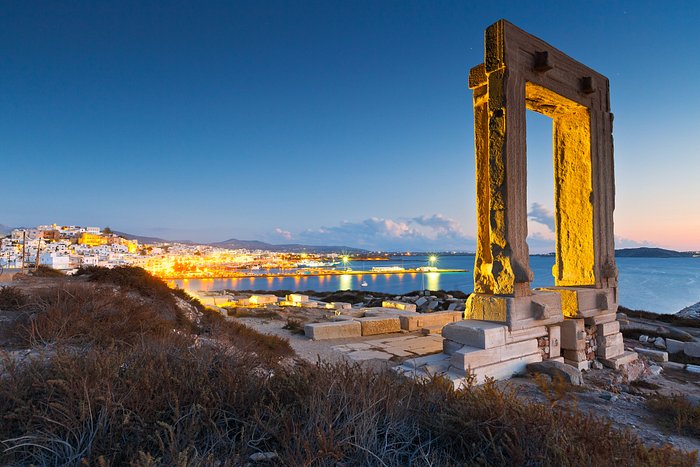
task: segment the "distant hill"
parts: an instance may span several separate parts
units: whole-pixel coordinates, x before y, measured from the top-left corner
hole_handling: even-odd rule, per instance
[[[660,248],[642,247],[637,248],[630,248],[615,250],[615,257],[627,257],[650,258],[663,258],[686,257],[691,257],[694,255],[690,252],[682,252]]]
[[[235,249],[264,250],[282,252],[291,252],[295,253],[304,252],[326,253],[337,252],[366,252],[366,250],[344,246],[324,246],[296,244],[271,244],[264,242],[252,240],[246,240],[230,239],[222,242],[209,243],[209,245],[222,248]]]
[[[285,244],[279,245],[253,240],[241,240],[232,238],[221,242],[214,242],[206,244],[208,245],[221,248],[234,249],[262,250],[280,252],[288,252],[297,253],[302,252],[325,253],[339,252],[354,253],[368,252],[366,250],[344,246],[326,246],[295,244]],[[168,243],[198,244],[189,240],[170,240],[157,237],[141,236],[113,230],[112,233],[129,240],[136,240],[140,243],[145,244]]]
[[[13,229],[12,227],[9,227],[2,224],[0,224],[0,237],[2,237],[10,234]]]
[[[162,243],[176,243],[191,244],[196,243],[189,240],[169,240],[157,237],[144,236],[131,234],[114,230],[112,230],[112,233],[128,240],[135,240],[141,243],[149,244]]]

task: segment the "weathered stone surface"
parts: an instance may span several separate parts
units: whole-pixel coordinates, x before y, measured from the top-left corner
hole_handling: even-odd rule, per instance
[[[314,340],[319,340],[334,339],[352,337],[357,337],[361,336],[362,327],[360,322],[356,321],[338,321],[334,322],[329,322],[306,324],[304,330],[306,336]]]
[[[612,322],[616,320],[616,314],[617,313],[613,312],[608,313],[598,314],[594,316],[587,317],[584,319],[586,325],[596,325],[608,323]]]
[[[608,359],[602,359],[601,363],[607,367],[617,370],[624,366],[633,362],[638,359],[638,353],[629,351],[625,351],[621,354]]]
[[[527,365],[527,369],[529,372],[546,374],[554,378],[561,378],[568,383],[579,386],[583,384],[583,376],[580,370],[564,363],[550,360],[547,360],[542,362],[531,363]]]
[[[561,324],[561,348],[568,350],[585,350],[585,332],[583,319],[566,319]]]
[[[674,353],[683,352],[686,344],[685,342],[680,341],[673,339],[668,338],[666,341],[667,351],[672,354]]]
[[[662,349],[666,349],[666,344],[665,340],[661,337],[658,337],[654,342],[654,346],[657,348]]]
[[[484,321],[472,320],[464,320],[444,326],[442,333],[443,337],[470,346],[485,349],[504,345],[507,326],[501,324]]]
[[[531,328],[514,331],[508,331],[506,334],[506,344],[542,337],[548,335],[548,331],[546,326],[537,326]]]
[[[404,314],[400,315],[399,317],[401,321],[401,328],[408,331],[415,331],[427,326],[441,326],[461,320],[462,313],[457,311],[442,311],[440,312],[426,313]],[[403,312],[407,313],[411,312]]]
[[[611,359],[624,353],[624,343],[620,343],[616,344],[606,347],[598,347],[596,354],[601,358],[605,360]]]
[[[606,336],[619,333],[620,325],[619,321],[613,321],[597,325],[597,336]]]
[[[560,326],[548,326],[549,348],[549,358],[557,357],[561,355],[561,330]]]
[[[562,355],[566,360],[571,361],[578,362],[587,360],[587,356],[585,350],[568,350],[564,349],[566,350],[562,350]]]
[[[586,371],[590,370],[591,366],[591,361],[587,360],[580,361],[576,361],[565,359],[564,358],[564,363],[580,371]]]
[[[623,338],[622,334],[618,332],[614,334],[608,335],[596,335],[596,339],[598,346],[603,347],[607,347],[615,345],[621,345],[623,342]]]
[[[363,336],[367,336],[381,334],[385,334],[399,332],[401,329],[400,319],[397,317],[363,317],[356,320],[361,324],[361,332]]]
[[[443,353],[450,355],[455,354],[453,353],[460,349],[465,345],[460,343],[453,341],[449,339],[443,339]]]
[[[359,350],[348,353],[348,357],[354,360],[359,361],[374,359],[387,360],[394,356],[390,353],[374,350]]]
[[[536,338],[531,340],[485,349],[473,347],[466,345],[454,352],[451,358],[451,363],[456,367],[462,369],[472,368],[472,369],[487,365],[490,365],[504,361],[528,355],[538,351],[538,347]]]
[[[309,300],[309,296],[300,294],[290,294],[286,296],[286,300],[291,302],[300,303],[308,302]]]
[[[691,373],[700,374],[700,366],[698,365],[687,364],[685,367],[685,370]]]
[[[265,294],[263,295],[252,295],[249,300],[250,304],[260,305],[263,304],[271,304],[276,303],[278,299],[275,295],[269,294]]]
[[[394,308],[396,309],[415,312],[417,308],[416,304],[397,301],[382,301],[382,307],[387,308]]]
[[[662,363],[662,367],[666,370],[676,370],[680,371],[684,370],[686,365],[682,363],[674,362],[667,361]]]
[[[536,353],[505,361],[472,369],[470,371],[476,378],[477,384],[482,384],[486,378],[493,378],[497,380],[501,380],[509,378],[517,374],[524,374],[529,363],[542,361],[541,353],[537,352]]]
[[[639,347],[635,348],[635,352],[652,360],[658,362],[668,362],[668,353],[663,351],[648,349]]]
[[[686,343],[683,350],[685,354],[691,357],[700,358],[700,343],[696,342],[686,342]]]

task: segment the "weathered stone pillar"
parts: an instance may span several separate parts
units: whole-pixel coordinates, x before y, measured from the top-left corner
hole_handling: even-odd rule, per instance
[[[613,288],[613,302],[617,302],[613,235],[614,183],[612,156],[612,134],[608,79],[567,56],[550,45],[501,19],[486,30],[484,63],[472,69],[468,78],[474,101],[477,204],[477,246],[474,273],[474,293],[465,316],[471,318],[505,321],[512,325],[519,320],[531,320],[553,306],[550,299],[533,298],[530,286],[533,276],[529,266],[529,249],[527,243],[527,219],[526,108],[549,116],[553,121],[556,246],[556,261],[553,273],[557,287]]]

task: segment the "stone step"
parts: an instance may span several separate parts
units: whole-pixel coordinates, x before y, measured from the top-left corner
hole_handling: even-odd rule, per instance
[[[517,374],[524,374],[527,370],[527,364],[542,361],[541,353],[538,352],[508,360],[484,366],[470,370],[471,374],[475,376],[475,384],[483,384],[487,378],[492,378],[498,380],[508,379]],[[452,369],[447,375],[461,376],[461,381],[457,381],[456,383],[464,385],[466,378],[466,374],[462,374],[458,369]],[[455,388],[459,388],[454,380]]]
[[[591,325],[598,325],[608,323],[615,321],[617,316],[616,312],[609,310],[601,310],[598,314],[592,315],[585,318],[585,324],[590,326]]]
[[[531,340],[485,349],[481,349],[465,345],[451,356],[451,362],[454,367],[465,370],[471,368],[472,370],[481,367],[498,363],[534,353],[538,351],[538,344],[537,339],[529,339]]]
[[[535,338],[547,336],[548,335],[548,331],[546,326],[536,326],[527,329],[517,330],[512,330],[506,333],[506,344],[510,344]]]
[[[497,347],[505,344],[505,338],[508,327],[504,324],[485,321],[473,320],[465,320],[445,325],[442,333],[443,337],[462,344],[482,349]]]
[[[606,366],[615,370],[619,369],[623,366],[637,360],[638,356],[637,352],[628,351],[624,351],[623,353],[617,356],[613,357],[609,359],[601,359],[601,362]]]
[[[442,334],[442,330],[444,326],[440,325],[434,325],[432,326],[428,326],[424,327],[420,330],[422,335],[433,335]]]
[[[642,348],[638,347],[634,349],[638,354],[646,357],[654,361],[662,363],[668,362],[668,353],[664,351]]]

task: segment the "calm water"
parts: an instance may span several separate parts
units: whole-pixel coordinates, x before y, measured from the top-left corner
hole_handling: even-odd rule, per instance
[[[434,290],[460,290],[471,293],[473,284],[472,274],[474,255],[440,257],[436,266],[446,269],[469,269],[468,273],[424,273],[387,275],[383,274],[372,274],[271,278],[180,280],[172,281],[180,287],[195,292],[199,290],[273,290],[280,289],[298,291],[306,290],[329,291],[352,289],[361,289],[399,294],[423,288]],[[660,313],[674,313],[687,306],[700,301],[700,258],[617,258],[619,273],[619,289],[620,303],[630,308],[643,309]],[[389,266],[396,265],[412,268],[427,265],[427,256],[396,257],[389,261],[373,262],[352,262],[347,265],[355,271],[369,270],[373,266]],[[535,277],[533,288],[553,285],[551,270],[554,263],[554,257],[533,256],[530,261]],[[363,280],[369,284],[365,289],[360,286]]]

